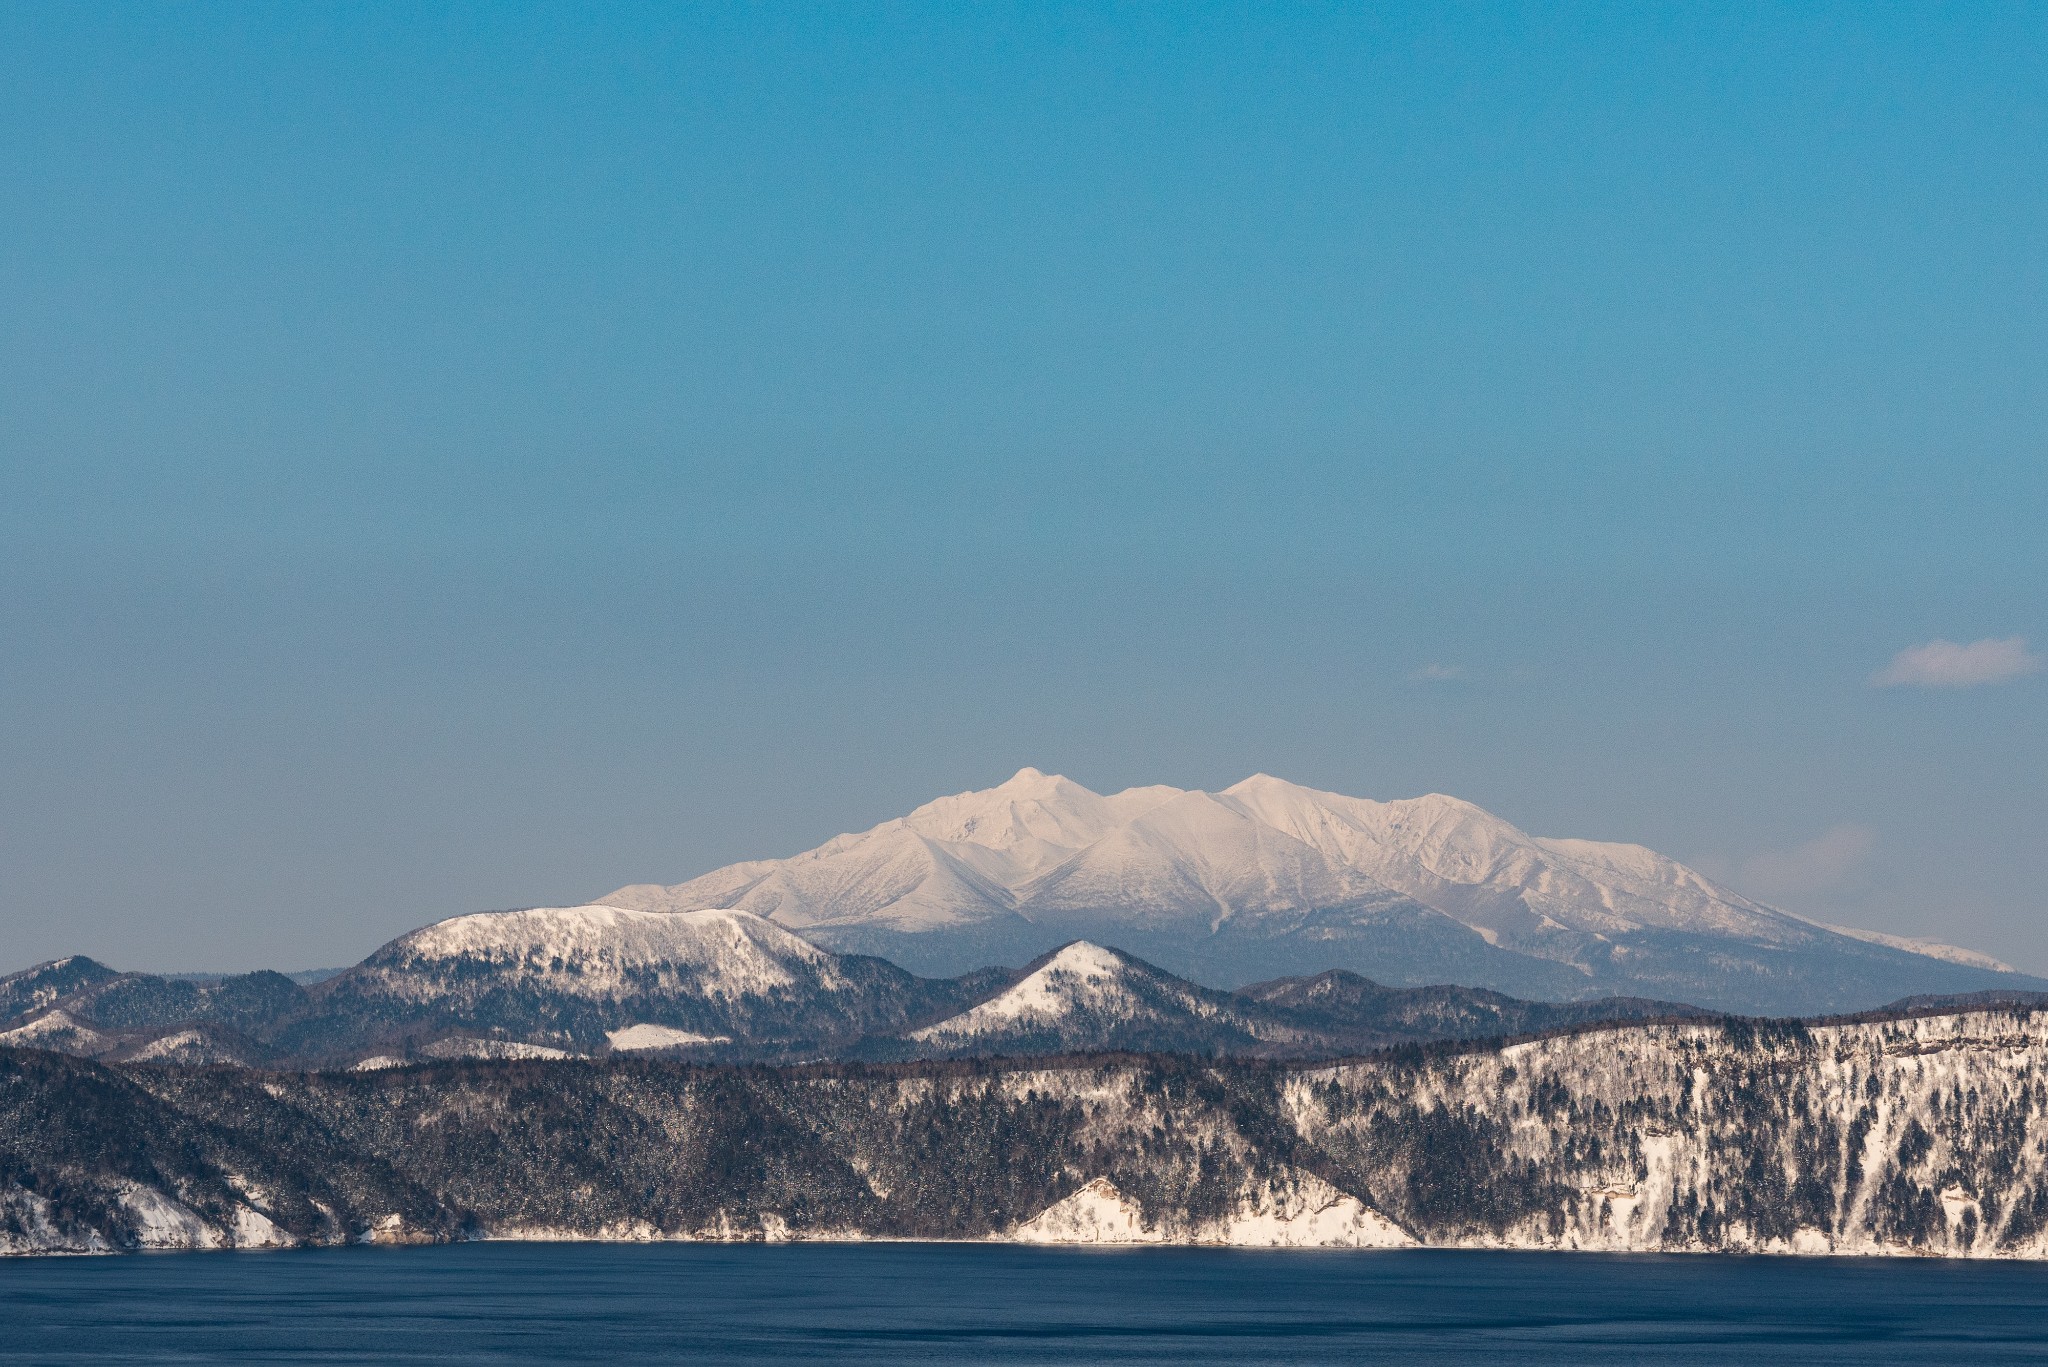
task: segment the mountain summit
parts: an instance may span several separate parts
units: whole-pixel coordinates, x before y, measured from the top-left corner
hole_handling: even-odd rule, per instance
[[[1079,938],[1113,945],[1215,987],[1342,967],[1394,984],[1449,982],[1559,1000],[1629,993],[1768,1015],[1864,1009],[1910,994],[2015,986],[2020,978],[1963,951],[1821,926],[1752,901],[1641,845],[1533,837],[1475,805],[1441,794],[1383,802],[1309,789],[1260,773],[1217,793],[1155,785],[1102,796],[1066,778],[1027,768],[995,788],[946,797],[788,859],[738,863],[675,886],[631,885],[596,900],[614,907],[671,911],[730,906],[754,912],[831,949],[881,955],[923,974],[953,974],[990,962],[1019,962]]]

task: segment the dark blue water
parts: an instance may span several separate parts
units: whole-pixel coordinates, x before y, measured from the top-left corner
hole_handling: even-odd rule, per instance
[[[1935,1262],[1412,1252],[1351,1254],[1201,1250],[1067,1251],[948,1245],[792,1246],[463,1245],[436,1249],[0,1260],[0,1362],[720,1363],[741,1361],[1078,1363],[1093,1362],[1435,1363],[1912,1364],[2048,1362],[2048,1266]]]

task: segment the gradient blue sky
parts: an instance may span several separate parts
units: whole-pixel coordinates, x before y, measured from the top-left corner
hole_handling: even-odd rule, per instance
[[[162,970],[348,963],[403,929],[464,910],[565,901],[803,847],[1033,763],[1105,790],[1146,781],[1217,788],[1257,770],[1365,796],[1455,792],[1540,833],[1643,841],[1802,913],[1958,941],[2048,971],[2048,678],[1953,690],[1869,686],[1897,651],[1926,642],[2048,634],[2048,11],[2037,5],[1264,7],[48,6],[0,11],[0,970],[70,951]]]

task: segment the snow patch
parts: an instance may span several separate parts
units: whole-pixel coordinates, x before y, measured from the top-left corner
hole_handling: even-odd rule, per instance
[[[1416,1240],[1392,1221],[1312,1174],[1284,1171],[1266,1185],[1244,1192],[1233,1211],[1221,1220],[1189,1231],[1147,1224],[1140,1206],[1105,1178],[1097,1178],[1016,1228],[1010,1237],[1017,1242],[1084,1244],[1187,1244],[1277,1248],[1388,1248],[1412,1246]]]
[[[439,1060],[464,1059],[485,1059],[492,1060],[525,1059],[555,1060],[576,1057],[568,1050],[518,1041],[458,1036],[449,1036],[422,1047],[418,1052],[421,1057]]]
[[[368,1244],[393,1246],[422,1244],[434,1242],[433,1236],[425,1231],[409,1227],[400,1213],[390,1213],[375,1219],[361,1236],[360,1242]]]
[[[207,1042],[207,1038],[201,1030],[187,1029],[163,1036],[144,1045],[129,1056],[131,1061],[154,1061],[175,1059],[199,1051]]]
[[[297,1241],[273,1222],[267,1215],[247,1205],[237,1205],[230,1230],[232,1246],[243,1249],[286,1248],[295,1246]]]
[[[63,1009],[51,1011],[25,1024],[0,1034],[0,1045],[43,1049],[81,1055],[96,1054],[113,1046],[115,1040],[76,1020]]]
[[[2003,973],[2015,974],[2019,971],[2011,965],[1990,955],[1926,938],[1914,938],[1874,931],[1816,922],[1829,930],[1862,941],[1925,956],[1947,962]]]
[[[228,1237],[189,1208],[154,1187],[133,1183],[124,1186],[116,1200],[131,1220],[138,1247],[146,1249],[215,1249],[226,1245]]]
[[[1241,1247],[1387,1248],[1411,1246],[1416,1241],[1404,1230],[1350,1194],[1342,1192],[1310,1173],[1289,1173],[1241,1202],[1239,1208],[1209,1237],[1195,1240]]]
[[[1035,1243],[1129,1244],[1165,1242],[1165,1236],[1159,1231],[1146,1229],[1140,1208],[1105,1178],[1097,1178],[1018,1227],[1011,1236],[1016,1242]]]
[[[0,1257],[40,1254],[104,1254],[114,1251],[97,1230],[66,1229],[58,1225],[52,1204],[45,1198],[18,1185],[10,1184],[0,1188]]]
[[[244,1060],[234,1051],[199,1029],[185,1029],[161,1036],[142,1045],[126,1057],[125,1061],[169,1063],[191,1066],[225,1063],[240,1063]]]
[[[677,1047],[726,1044],[731,1043],[730,1036],[708,1036],[700,1033],[652,1023],[639,1023],[608,1032],[607,1038],[613,1050],[619,1052],[654,1050]]]

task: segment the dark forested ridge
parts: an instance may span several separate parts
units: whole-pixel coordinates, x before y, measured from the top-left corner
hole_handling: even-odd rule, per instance
[[[1388,987],[1349,971],[1333,970],[1306,977],[1285,978],[1243,987],[1236,994],[1285,1013],[1296,1023],[1346,1042],[1361,1052],[1395,1043],[1484,1039],[1542,1032],[1604,1022],[1717,1015],[1688,1005],[1644,998],[1618,997],[1566,1002],[1530,1002],[1486,990],[1454,986]]]
[[[1132,1055],[888,1065],[710,1066],[669,1059],[439,1062],[370,1072],[294,1073],[227,1067],[112,1066],[40,1050],[0,1050],[0,1246],[13,1251],[460,1239],[469,1237],[1107,1239],[1282,1244],[1883,1252],[2042,1256],[2048,1217],[2048,1012],[1999,1006],[1974,1012],[1812,1025],[1715,1020],[1603,1026],[1511,1044],[1418,1047],[1328,1064]]]

